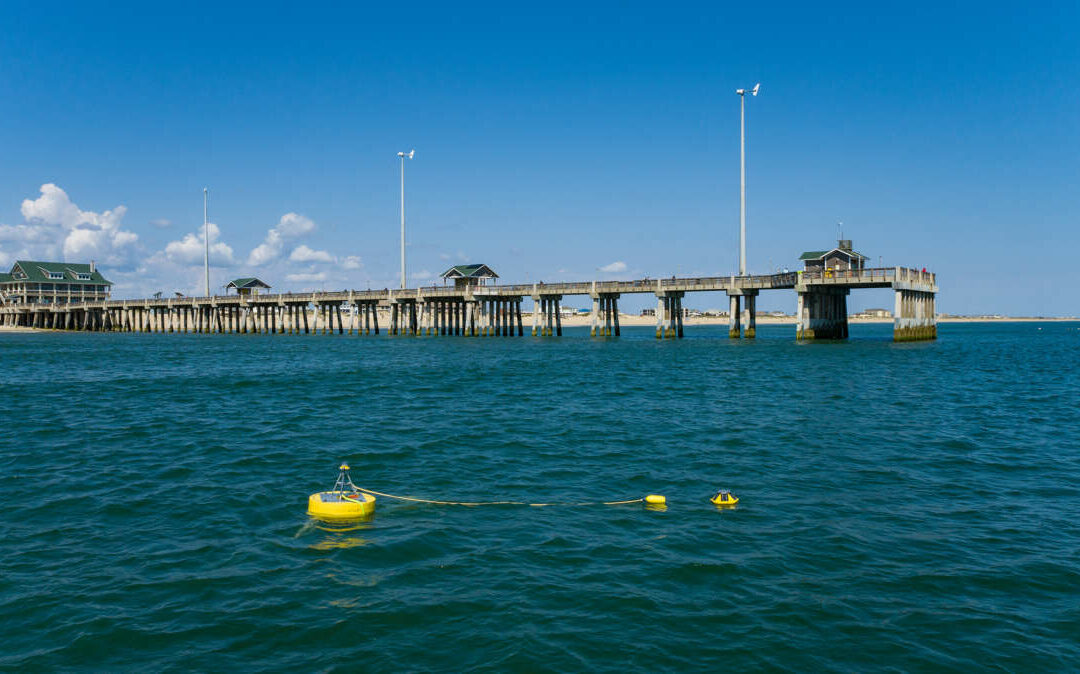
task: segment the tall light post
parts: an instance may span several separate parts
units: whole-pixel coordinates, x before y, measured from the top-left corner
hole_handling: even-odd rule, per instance
[[[210,292],[209,267],[208,262],[209,238],[208,233],[208,188],[204,188],[204,235],[205,253],[204,260],[206,296],[210,297]]]
[[[404,189],[404,164],[405,158],[412,159],[416,150],[411,150],[407,153],[402,151],[397,153],[401,161],[401,271],[400,286],[402,289],[406,288],[406,273],[405,250],[405,212]]]
[[[746,89],[737,89],[736,93],[740,96],[740,121],[741,125],[740,148],[740,252],[739,273],[740,277],[746,274],[746,218],[745,195],[745,99]],[[760,88],[760,82],[754,86],[750,92],[752,96],[756,96]]]

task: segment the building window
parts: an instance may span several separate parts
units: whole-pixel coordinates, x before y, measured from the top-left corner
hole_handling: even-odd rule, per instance
[[[77,273],[77,278],[80,280],[91,280],[92,276],[90,273]]]
[[[50,271],[48,274],[48,278],[54,280],[63,280],[64,276],[63,272],[54,272]]]

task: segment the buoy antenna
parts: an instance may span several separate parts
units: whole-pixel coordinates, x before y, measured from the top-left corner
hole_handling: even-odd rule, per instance
[[[339,474],[334,486],[333,491],[343,492],[348,490],[354,492],[359,491],[353,483],[349,474],[350,466],[344,462],[339,465]]]

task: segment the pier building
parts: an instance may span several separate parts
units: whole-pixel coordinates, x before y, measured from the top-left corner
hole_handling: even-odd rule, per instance
[[[439,275],[444,281],[453,279],[455,288],[463,288],[471,286],[481,286],[485,285],[486,281],[500,278],[491,268],[484,264],[470,264],[466,265],[456,265]]]
[[[824,251],[809,251],[802,253],[799,259],[805,263],[804,271],[843,270],[861,269],[865,268],[866,256],[854,251],[852,245],[852,241],[847,239],[840,239],[836,248]]]
[[[0,302],[3,306],[14,305],[49,305],[103,301],[109,299],[112,283],[105,279],[92,261],[87,264],[17,260],[8,273],[0,273]]]
[[[272,289],[270,285],[255,277],[246,277],[233,280],[224,287],[227,295],[229,289],[234,289],[237,295],[242,296],[258,295],[260,290],[267,290]]]

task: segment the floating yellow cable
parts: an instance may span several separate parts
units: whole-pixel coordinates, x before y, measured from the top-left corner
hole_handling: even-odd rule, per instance
[[[666,503],[666,498],[661,495],[651,494],[640,498],[621,501],[603,502],[564,502],[532,503],[520,501],[491,501],[469,502],[434,500],[395,495],[361,487],[357,487],[358,492],[405,501],[441,505],[472,506],[507,505],[513,505],[535,507],[562,506],[586,506],[609,505],[621,505],[637,503],[646,503],[652,505],[662,505]]]

